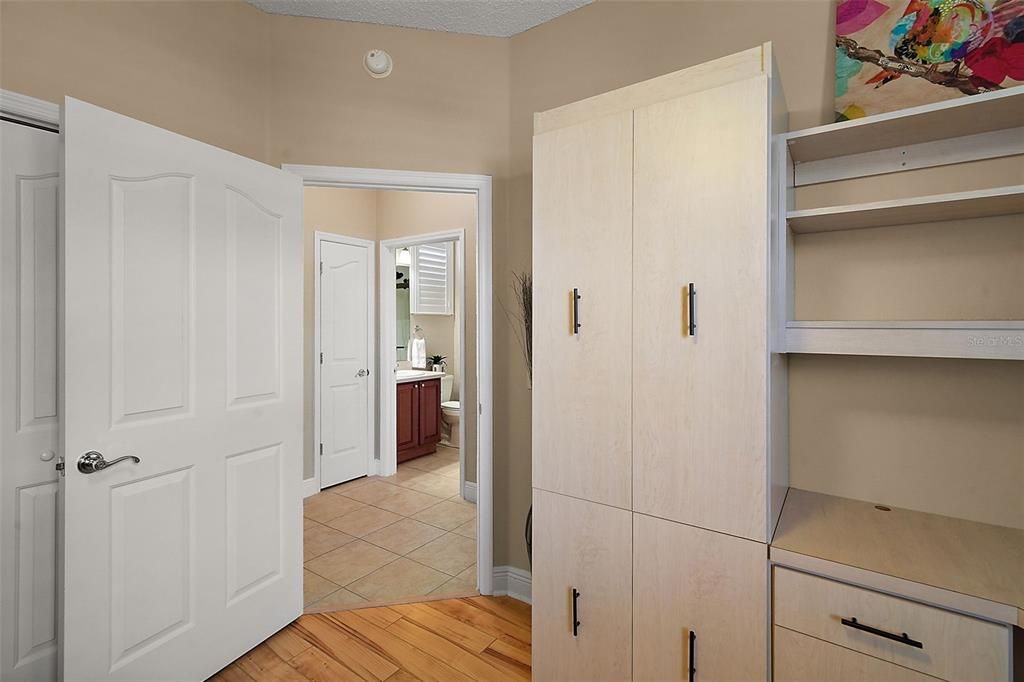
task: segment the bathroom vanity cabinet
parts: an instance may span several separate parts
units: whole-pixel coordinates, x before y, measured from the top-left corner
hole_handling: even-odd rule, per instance
[[[399,463],[421,456],[434,453],[441,438],[441,383],[439,378],[397,383],[397,459]]]

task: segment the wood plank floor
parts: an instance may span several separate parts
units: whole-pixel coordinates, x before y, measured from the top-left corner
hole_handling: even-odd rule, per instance
[[[409,681],[530,680],[531,651],[530,606],[509,597],[472,597],[305,615],[213,676],[216,682],[280,682],[377,681],[404,682]]]

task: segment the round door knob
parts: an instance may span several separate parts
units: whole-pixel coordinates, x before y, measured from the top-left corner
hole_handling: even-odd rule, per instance
[[[41,461],[48,462],[54,459],[55,453],[51,450],[44,450],[40,455]]]

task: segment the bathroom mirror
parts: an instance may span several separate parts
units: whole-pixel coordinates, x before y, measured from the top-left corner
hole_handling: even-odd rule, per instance
[[[396,362],[402,362],[407,360],[407,350],[406,345],[411,335],[410,320],[410,266],[397,266],[396,271]]]

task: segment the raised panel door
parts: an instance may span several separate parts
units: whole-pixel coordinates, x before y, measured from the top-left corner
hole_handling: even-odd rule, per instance
[[[301,180],[288,173],[70,98],[64,108],[63,353],[62,434],[67,463],[62,488],[63,594],[60,649],[66,679],[205,679],[301,614],[302,278]],[[109,461],[132,455],[139,459],[90,473],[75,467],[80,454],[96,449]]]
[[[419,421],[417,417],[417,404],[418,392],[415,383],[410,382],[396,384],[397,426],[397,448],[400,453],[405,450],[415,448],[418,444]]]
[[[57,388],[57,242],[60,204],[59,135],[5,121],[0,126],[0,346],[0,554],[0,679],[13,681],[57,679],[56,568],[56,523],[58,431]]]
[[[440,395],[440,379],[424,381],[420,385],[418,399],[419,444],[424,446],[437,444],[440,440],[440,424],[441,418]]]
[[[367,474],[370,462],[368,420],[370,406],[368,369],[370,365],[371,350],[367,341],[368,314],[371,306],[367,278],[371,251],[363,245],[321,241],[320,246],[321,280],[320,317],[321,377],[320,384],[321,468],[321,488],[335,485]]]
[[[759,76],[635,110],[635,141],[633,255],[633,495],[635,511],[766,542],[767,380],[768,147],[766,78]],[[695,292],[692,302],[686,291],[692,282]]]
[[[631,502],[631,428],[630,357],[631,337],[632,112],[624,112],[537,135],[534,139],[533,208],[533,486],[628,509]],[[580,296],[575,328],[570,297],[574,288]]]

